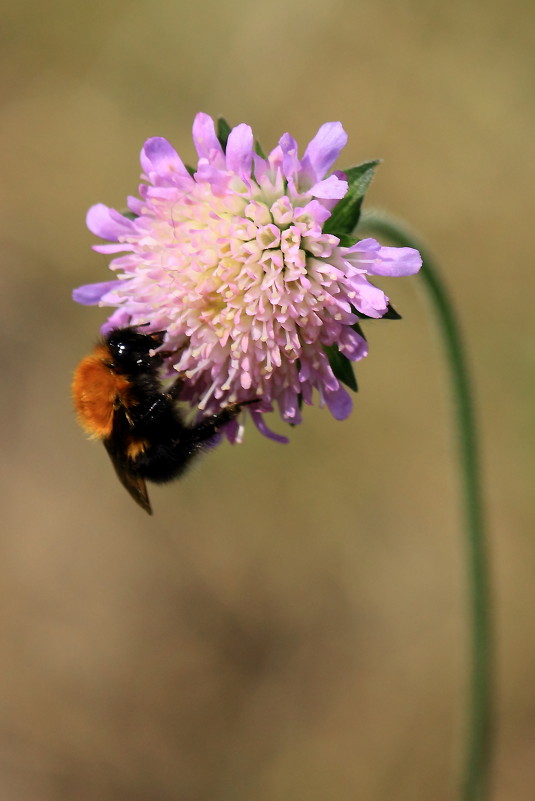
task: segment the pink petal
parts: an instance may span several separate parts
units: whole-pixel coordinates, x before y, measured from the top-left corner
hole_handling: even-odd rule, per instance
[[[134,231],[134,227],[131,221],[114,209],[110,208],[103,204],[96,204],[89,209],[86,218],[86,224],[90,231],[101,238],[116,242],[122,236],[126,236],[131,235]]]
[[[253,167],[255,180],[258,182],[265,176],[269,169],[269,165],[266,159],[263,158],[257,154],[253,152]]]
[[[212,164],[222,169],[225,167],[225,161],[223,149],[217,137],[213,119],[208,115],[201,112],[196,115],[193,125],[193,139],[199,158],[205,158]]]
[[[117,284],[117,280],[85,285],[75,288],[72,292],[72,297],[75,302],[84,305],[97,305],[105,294],[115,288]]]
[[[236,419],[234,419],[225,425],[221,433],[222,433],[232,445],[237,443],[240,432],[240,425]]]
[[[91,247],[94,251],[105,254],[108,254],[120,252],[129,251],[133,249],[133,245],[126,243],[94,245]]]
[[[230,131],[227,143],[226,154],[226,163],[228,169],[244,178],[249,178],[251,173],[254,140],[251,126],[241,123]]]
[[[422,259],[420,253],[415,249],[407,247],[380,247],[379,256],[368,270],[369,273],[382,276],[406,276],[416,274],[420,269],[422,265]]]
[[[313,139],[307,147],[302,162],[302,170],[309,180],[314,183],[321,180],[334,163],[345,146],[348,138],[340,122],[330,122],[322,125]]]
[[[289,133],[285,133],[279,140],[279,145],[283,154],[282,165],[283,175],[288,179],[296,176],[300,168],[300,163],[298,157],[298,146],[296,141]]]
[[[161,137],[153,137],[146,141],[141,151],[140,160],[143,171],[149,177],[154,173],[162,178],[189,177],[189,173],[175,150],[165,138]]]
[[[277,168],[282,169],[283,157],[283,152],[281,146],[277,145],[271,152],[268,156],[267,160],[270,168],[273,171],[277,170]]]
[[[127,196],[127,203],[128,209],[137,215],[141,214],[145,206],[144,202],[138,198],[134,196]]]
[[[418,272],[422,264],[422,260],[418,251],[412,248],[402,247],[385,247],[372,238],[365,238],[349,248],[342,248],[341,251],[345,259],[358,268],[363,269],[370,274],[393,277],[411,275]]]
[[[325,222],[331,215],[330,211],[321,203],[317,200],[313,200],[303,206],[298,215],[296,209],[296,216],[300,216],[301,213],[310,215],[316,223],[318,223],[321,228]]]
[[[341,199],[346,195],[348,188],[348,181],[339,179],[336,175],[332,175],[327,178],[313,185],[309,191],[309,193],[314,197],[325,199]]]
[[[342,385],[339,385],[337,390],[324,389],[324,394],[327,405],[334,418],[341,421],[347,418],[351,412],[353,406],[352,399]]]
[[[200,159],[197,172],[195,174],[195,181],[198,183],[209,183],[214,194],[221,196],[225,194],[229,182],[229,178],[226,172],[212,165],[205,159]]]
[[[357,296],[352,302],[356,309],[369,317],[378,318],[382,317],[386,312],[388,305],[388,299],[384,293],[378,288],[368,282],[364,276],[355,276],[351,282],[351,287],[356,290]]]
[[[351,246],[342,250],[347,254],[356,253],[375,253],[379,251],[381,247],[380,243],[376,240],[368,237],[363,239]]]
[[[350,328],[346,328],[343,332],[342,337],[338,344],[339,350],[352,361],[358,361],[364,358],[368,355],[368,345],[366,340],[354,330]]]
[[[266,424],[261,413],[251,411],[250,413],[253,421],[260,433],[268,438],[278,442],[282,444],[286,444],[289,442],[288,438],[277,434],[269,429]]]
[[[101,333],[104,335],[117,328],[123,328],[129,326],[131,321],[131,316],[127,311],[121,308],[115,310],[108,319],[101,327]]]

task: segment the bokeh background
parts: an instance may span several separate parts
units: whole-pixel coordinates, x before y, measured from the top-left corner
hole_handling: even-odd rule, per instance
[[[353,800],[446,801],[456,798],[466,679],[465,579],[450,406],[439,341],[418,278],[390,282],[386,289],[405,320],[368,325],[371,355],[358,371],[361,388],[351,420],[337,424],[326,411],[307,409],[305,424],[291,432],[291,446],[276,445],[249,429],[242,447],[221,446],[178,484],[150,491],[156,515],[149,520],[118,484],[103,448],[85,441],[69,406],[70,374],[95,337],[105,311],[78,307],[69,300],[73,285],[107,279],[105,257],[93,253],[84,213],[96,201],[119,207],[138,184],[138,154],[145,137],[166,135],[185,159],[192,161],[191,124],[197,110],[249,123],[267,149],[288,129],[304,145],[325,120],[341,120],[351,138],[338,166],[383,157],[367,202],[405,218],[421,233],[438,258],[466,335],[480,417],[496,618],[498,735],[492,801],[527,801],[535,796],[535,703],[533,485],[535,443],[533,421],[534,379],[533,246],[535,7],[531,2],[291,0],[217,2],[41,0],[3,4],[1,29],[0,190],[2,408],[0,579],[0,798],[9,801],[215,801]]]

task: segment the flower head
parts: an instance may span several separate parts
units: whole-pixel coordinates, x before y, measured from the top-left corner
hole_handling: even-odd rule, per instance
[[[150,323],[150,330],[166,330],[164,350],[172,353],[167,365],[187,377],[183,398],[207,415],[230,403],[259,398],[246,409],[264,435],[286,440],[267,429],[263,415],[277,405],[284,422],[299,424],[301,403],[312,404],[314,391],[337,419],[345,419],[351,410],[351,399],[343,384],[344,367],[367,356],[367,344],[359,326],[360,317],[380,318],[389,310],[387,295],[368,281],[367,275],[396,276],[415,274],[422,264],[417,250],[382,246],[373,239],[345,241],[344,232],[332,230],[337,210],[355,201],[354,186],[342,172],[328,173],[348,139],[340,122],[324,123],[299,159],[296,141],[286,132],[268,157],[260,156],[250,127],[242,123],[229,131],[226,142],[208,115],[200,113],[194,118],[193,139],[198,155],[197,171],[189,170],[165,138],[150,138],[141,150],[142,181],[139,198],[129,197],[126,215],[99,203],[88,211],[87,224],[92,232],[111,243],[94,246],[99,253],[120,254],[111,261],[110,268],[118,273],[116,280],[79,287],[72,296],[80,303],[117,307],[103,328]],[[238,425],[230,424],[227,434],[234,441],[238,436]]]

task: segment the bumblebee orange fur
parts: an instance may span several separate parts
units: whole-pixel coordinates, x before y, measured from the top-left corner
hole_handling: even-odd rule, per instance
[[[72,387],[73,402],[79,423],[93,438],[104,439],[109,437],[112,431],[116,398],[125,399],[128,393],[129,383],[126,377],[112,372],[109,368],[109,363],[111,358],[108,348],[104,345],[98,345],[93,352],[82,360],[75,371]]]

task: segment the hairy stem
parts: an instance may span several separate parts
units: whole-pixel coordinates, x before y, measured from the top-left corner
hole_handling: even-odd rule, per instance
[[[488,794],[492,731],[492,669],[491,616],[489,583],[484,516],[479,474],[477,437],[474,408],[466,359],[459,329],[453,309],[436,267],[428,253],[403,225],[382,213],[372,212],[363,217],[358,229],[387,238],[393,245],[417,248],[422,255],[423,263],[420,275],[435,313],[437,325],[443,341],[455,406],[455,424],[457,429],[468,581],[470,652],[471,657],[468,705],[467,736],[460,797],[463,801],[484,801]]]

